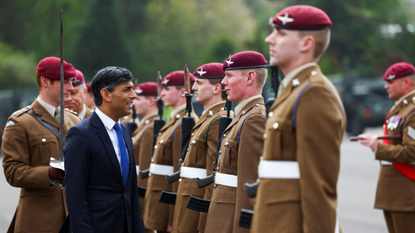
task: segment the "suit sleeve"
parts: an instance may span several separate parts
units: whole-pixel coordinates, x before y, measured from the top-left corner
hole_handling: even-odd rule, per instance
[[[258,177],[258,167],[263,148],[263,138],[266,121],[265,117],[259,114],[255,114],[248,117],[245,121],[239,134],[240,138],[238,153],[238,170],[237,174],[238,178],[235,212],[234,229],[239,229],[239,221],[241,213],[241,209],[253,209],[253,205],[249,198],[244,190],[244,183],[252,183],[256,181]]]
[[[4,131],[2,145],[4,174],[8,183],[14,187],[29,188],[50,188],[50,185],[48,173],[50,166],[46,165],[32,166],[31,163],[31,153],[28,139],[23,123],[16,118],[10,118],[8,122],[11,121],[15,124],[6,127]],[[49,156],[39,154],[36,156]],[[38,153],[37,151],[32,153]]]
[[[402,143],[397,144],[393,144],[387,145],[388,144],[379,143],[375,154],[377,160],[385,160],[393,162],[402,163],[408,163],[415,162],[415,110],[412,110],[407,116],[403,126],[402,135]]]
[[[64,148],[65,162],[65,168],[66,176],[65,180],[66,184],[66,200],[72,228],[73,232],[94,232],[91,222],[89,212],[87,194],[87,184],[89,173],[91,149],[88,135],[83,132],[82,130],[77,127],[72,127],[69,131],[66,139]]]
[[[312,85],[304,91],[299,101],[296,115],[297,159],[300,171],[300,187],[301,207],[303,222],[303,232],[311,232],[330,233],[334,232],[336,222],[337,196],[336,189],[340,166],[340,146],[344,131],[342,114],[339,104],[334,96],[326,87],[322,86]]]

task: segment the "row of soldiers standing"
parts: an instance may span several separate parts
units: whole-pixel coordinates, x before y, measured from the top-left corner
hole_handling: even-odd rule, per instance
[[[267,116],[261,92],[267,76],[267,62],[263,55],[252,51],[240,52],[229,57],[222,63],[208,63],[195,70],[195,83],[193,87],[197,101],[205,107],[202,116],[193,128],[185,156],[182,157],[182,129],[181,118],[186,115],[185,94],[183,72],[172,72],[164,78],[162,95],[166,106],[172,106],[173,110],[169,120],[161,130],[153,146],[149,141],[153,135],[150,130],[151,119],[143,115],[143,122],[133,140],[138,149],[135,153],[141,170],[150,169],[150,176],[147,183],[139,178],[138,185],[148,187],[142,204],[144,223],[148,232],[229,232],[338,232],[340,228],[337,219],[337,197],[336,190],[340,161],[340,147],[346,123],[344,109],[336,89],[322,73],[316,63],[328,46],[331,21],[323,11],[310,6],[295,6],[284,9],[274,17],[273,22],[275,29],[266,41],[270,46],[271,63],[280,67],[285,76],[279,96],[272,106]],[[233,119],[224,131],[220,132],[220,118],[226,116],[227,110],[221,91],[221,84],[226,92],[228,101],[234,101],[238,103],[233,114]],[[240,227],[241,209],[254,210],[254,202],[255,207],[252,229]],[[191,199],[211,200],[207,213],[192,211]],[[245,183],[253,183],[259,179],[257,199],[248,197],[244,189]],[[177,193],[174,206],[161,202],[165,191]],[[208,177],[214,171],[214,184],[199,189],[197,180]],[[168,185],[166,178],[180,170],[181,180]],[[149,83],[138,85],[137,95],[148,95]],[[153,95],[157,94],[154,82]],[[141,106],[136,103],[137,112]],[[297,37],[298,44],[292,41]],[[148,103],[155,101],[147,99]]]
[[[346,123],[344,108],[335,88],[316,64],[329,45],[331,21],[328,16],[318,8],[302,5],[285,8],[273,17],[273,31],[265,40],[269,45],[272,65],[279,67],[285,76],[278,92],[278,96],[267,114],[261,94],[267,75],[267,62],[262,54],[251,51],[239,52],[229,57],[222,63],[207,63],[196,69],[193,76],[185,70],[172,72],[156,83],[143,83],[134,88],[137,96],[133,103],[136,113],[142,117],[141,123],[133,134],[137,179],[144,224],[147,232],[287,232],[340,232],[337,211],[337,183],[340,166],[340,147]],[[58,88],[53,82],[59,79],[56,58],[46,58],[40,62],[37,68],[37,78],[40,90],[39,97],[32,105],[16,112],[9,118],[3,138],[4,170],[7,181],[13,186],[22,188],[20,201],[9,232],[57,232],[68,214],[64,191],[55,182],[65,180],[65,173],[48,165],[51,157],[59,159],[57,145],[60,139],[50,132],[59,130],[56,113],[59,105]],[[64,86],[65,100],[76,99],[71,97],[80,76],[70,64],[64,62]],[[205,107],[200,119],[192,112],[189,100],[192,96],[190,89],[191,82],[196,101]],[[254,211],[251,229],[239,225],[242,209]],[[81,120],[72,111],[65,111],[64,133]],[[244,190],[245,184],[258,182],[257,198],[250,198]],[[387,218],[389,230],[394,226],[407,224],[393,213]],[[162,102],[173,109],[167,122],[164,126],[161,117]],[[214,183],[199,189],[200,181],[206,182],[209,177],[214,177]],[[408,76],[407,72],[400,71],[388,81]],[[230,101],[239,103],[234,112],[230,111]],[[172,177],[180,171],[180,179],[176,182]],[[77,111],[84,117],[89,114],[82,109]],[[41,121],[48,123],[53,130],[47,128]],[[366,137],[360,136],[359,140],[363,143]],[[191,205],[192,201],[205,207]],[[124,232],[130,232],[131,228],[124,228]],[[199,213],[194,209],[207,210]],[[190,125],[190,135],[186,132]]]

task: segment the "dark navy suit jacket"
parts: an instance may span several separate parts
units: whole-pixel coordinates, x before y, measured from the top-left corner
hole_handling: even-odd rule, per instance
[[[65,158],[66,188],[66,201],[69,213],[71,227],[73,232],[95,232],[104,233],[125,232],[132,233],[145,232],[138,196],[137,181],[133,148],[131,137],[126,125],[121,124],[123,134],[129,156],[129,173],[127,184],[123,186],[121,171],[119,163],[111,141],[104,125],[98,115],[94,112],[89,118],[74,126],[69,130],[65,141],[64,154]],[[127,225],[127,229],[123,228]]]

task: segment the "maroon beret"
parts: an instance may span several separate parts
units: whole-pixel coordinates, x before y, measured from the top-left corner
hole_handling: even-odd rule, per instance
[[[60,58],[54,57],[47,57],[43,59],[42,59],[37,66],[37,70],[39,74],[47,78],[54,80],[59,80],[60,78]],[[64,79],[74,77],[76,74],[75,68],[69,63],[65,61],[63,61],[64,75]]]
[[[230,56],[223,63],[223,70],[231,70],[244,69],[265,68],[267,67],[267,61],[264,56],[260,53],[253,51],[243,51]]]
[[[174,71],[165,76],[162,82],[162,85],[165,86],[177,86],[184,85],[184,71],[180,70],[181,71]],[[192,73],[188,73],[190,77],[191,82],[195,82],[195,78]]]
[[[332,23],[330,19],[326,13],[320,9],[312,6],[304,5],[296,5],[285,8],[275,15],[273,19],[273,23],[275,28],[287,29],[296,30],[320,30],[332,25]]]
[[[145,82],[140,84],[136,86],[135,85],[134,91],[135,91],[137,95],[142,96],[157,96],[157,83],[155,82]]]
[[[92,82],[88,82],[87,81],[86,86],[88,90],[88,92],[92,92],[91,83]]]
[[[208,63],[201,66],[196,69],[194,73],[195,76],[200,79],[223,79],[225,75],[223,68],[223,65],[220,63],[215,62],[213,63]]]
[[[85,83],[84,76],[82,72],[76,69],[76,74],[73,80],[72,81],[73,86],[75,87],[80,85],[84,83]]]
[[[405,77],[415,73],[415,68],[412,64],[404,62],[399,62],[401,63],[396,63],[388,68],[384,74],[383,76],[383,80],[387,81],[388,80],[392,80]]]

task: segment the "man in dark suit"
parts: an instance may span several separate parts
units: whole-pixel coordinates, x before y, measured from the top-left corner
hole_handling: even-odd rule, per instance
[[[137,185],[137,179],[132,141],[127,127],[118,120],[131,112],[133,99],[137,98],[133,88],[133,76],[127,69],[116,67],[106,67],[98,72],[94,77],[91,84],[97,109],[91,116],[69,131],[64,149],[65,157],[66,183],[66,197],[70,219],[70,223],[73,232],[99,232],[104,233],[123,232],[128,233],[145,232],[138,196]]]

